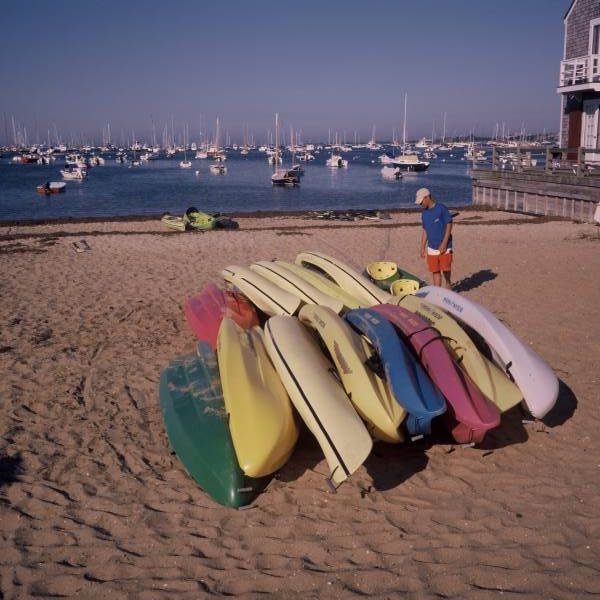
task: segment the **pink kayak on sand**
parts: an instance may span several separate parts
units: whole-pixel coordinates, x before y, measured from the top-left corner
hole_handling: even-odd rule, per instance
[[[420,316],[400,306],[381,304],[371,308],[383,316],[400,330],[405,338],[409,341],[432,380],[446,398],[448,409],[444,416],[446,423],[454,438],[459,443],[478,443],[482,441],[486,432],[500,424],[500,413],[496,407],[477,387],[463,370],[455,363],[445,345],[439,332]]]
[[[221,289],[213,283],[208,283],[200,293],[189,298],[185,303],[184,312],[190,327],[199,340],[208,342],[214,351],[216,348],[216,342],[221,322],[225,316],[232,318],[242,329],[248,329],[259,324],[258,317],[254,308],[244,296],[236,292]]]

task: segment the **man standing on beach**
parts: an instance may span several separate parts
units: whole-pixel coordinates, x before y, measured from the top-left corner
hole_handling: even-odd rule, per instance
[[[444,204],[436,202],[427,188],[420,188],[416,193],[415,203],[423,208],[422,217],[423,228],[421,237],[420,252],[422,258],[427,257],[428,268],[432,275],[434,285],[441,286],[441,273],[443,273],[446,287],[451,289],[451,268],[453,255],[452,240],[452,217],[448,209]]]

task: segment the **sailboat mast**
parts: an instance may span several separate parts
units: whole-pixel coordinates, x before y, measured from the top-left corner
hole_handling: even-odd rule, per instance
[[[405,92],[404,105],[404,111],[403,132],[403,153],[405,152],[406,144],[406,130],[407,108],[407,95]]]
[[[274,161],[273,163],[275,172],[277,169],[279,153],[279,128],[278,113],[275,113],[275,146]]]

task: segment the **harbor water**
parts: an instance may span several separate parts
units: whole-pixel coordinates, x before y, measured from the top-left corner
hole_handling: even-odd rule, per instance
[[[398,181],[383,178],[377,152],[362,149],[343,155],[349,162],[348,168],[334,169],[324,166],[330,152],[322,150],[311,163],[301,163],[306,172],[299,187],[290,188],[272,187],[270,177],[273,170],[263,152],[252,151],[246,156],[232,150],[227,152],[227,172],[224,176],[210,172],[211,160],[192,160],[192,169],[183,169],[178,165],[184,154],[169,159],[163,158],[146,162],[134,167],[118,164],[113,156],[105,155],[105,164],[88,169],[88,177],[83,181],[67,181],[66,193],[44,196],[36,193],[36,187],[48,181],[63,181],[59,171],[64,165],[64,157],[59,157],[49,165],[19,164],[6,155],[0,161],[0,221],[37,220],[64,218],[113,217],[156,215],[165,213],[182,214],[190,205],[208,213],[236,213],[262,211],[295,211],[404,208],[413,206],[416,189],[427,186],[437,199],[450,206],[463,206],[471,204],[471,182],[469,165],[462,150],[441,154],[432,160],[428,170],[420,173],[407,173]],[[283,167],[290,167],[292,155],[285,153]]]

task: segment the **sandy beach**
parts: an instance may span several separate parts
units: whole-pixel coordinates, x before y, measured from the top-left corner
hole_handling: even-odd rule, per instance
[[[562,382],[558,404],[543,422],[533,420],[518,407],[503,415],[501,427],[493,431],[480,448],[459,448],[443,432],[406,446],[376,445],[370,459],[333,495],[326,486],[327,466],[315,441],[304,431],[292,458],[250,509],[238,511],[216,505],[185,472],[168,445],[158,400],[159,374],[172,358],[194,350],[195,340],[184,319],[183,302],[228,265],[276,258],[290,260],[305,249],[330,253],[357,269],[374,260],[389,259],[426,278],[425,262],[417,256],[420,225],[418,212],[394,213],[388,220],[349,222],[307,220],[299,216],[239,217],[240,230],[182,234],[168,231],[157,221],[108,221],[0,226],[0,435],[0,598],[60,597],[121,599],[200,598],[210,595],[287,598],[345,597],[574,599],[600,596],[600,437],[600,348],[600,228],[568,221],[491,211],[459,209],[455,230],[455,281],[462,280],[461,292],[492,310],[551,365]],[[71,244],[85,238],[92,250],[78,253]]]

